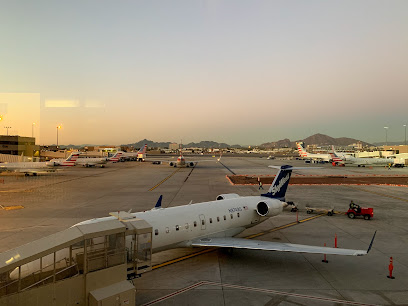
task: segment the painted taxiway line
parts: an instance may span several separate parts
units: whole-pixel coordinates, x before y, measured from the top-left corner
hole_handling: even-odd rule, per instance
[[[0,205],[0,209],[7,210],[14,210],[23,209],[24,207],[25,206],[19,205],[5,205],[7,206]]]
[[[230,284],[219,283],[207,281],[201,281],[194,284],[152,301],[142,305],[143,306],[153,305],[161,302],[194,289],[198,288],[202,286],[215,286],[224,288],[237,289],[247,291],[278,295],[296,298],[301,299],[305,299],[318,301],[323,302],[340,304],[347,305],[370,306],[379,306],[374,304],[369,304],[358,302],[323,297],[293,293],[268,289],[252,287],[243,286]]]
[[[33,192],[33,190],[31,189],[13,189],[11,190],[4,190],[0,191],[0,193],[20,193],[25,192],[25,193],[29,192]]]
[[[148,190],[148,191],[152,191],[158,187],[170,178],[176,173],[181,170],[181,168],[177,168],[174,172],[161,181],[157,184]]]
[[[157,299],[142,305],[142,306],[146,306],[155,304],[163,301],[176,296],[180,294],[184,293],[198,287],[202,286],[205,283],[203,282],[199,282],[197,283],[192,285],[184,288],[175,292]]]
[[[201,251],[197,252],[187,255],[167,261],[163,263],[159,264],[153,266],[152,269],[153,270],[179,262],[197,256],[214,251],[218,248],[208,248],[210,249],[205,249]]]
[[[326,215],[325,212],[324,214],[320,214],[304,219],[298,221],[300,222],[294,222],[278,227],[272,229],[264,232],[259,233],[244,237],[244,238],[249,239],[250,239],[264,235],[286,228],[302,223],[318,218]]]
[[[227,166],[220,161],[218,161],[219,163],[231,173],[234,175],[236,175],[236,173],[234,172]]]

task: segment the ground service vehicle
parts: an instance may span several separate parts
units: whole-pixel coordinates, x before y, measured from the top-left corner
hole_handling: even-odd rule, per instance
[[[350,208],[346,213],[347,214],[349,218],[353,219],[357,216],[363,216],[365,220],[370,220],[373,216],[373,208],[357,207],[359,208],[353,209]]]

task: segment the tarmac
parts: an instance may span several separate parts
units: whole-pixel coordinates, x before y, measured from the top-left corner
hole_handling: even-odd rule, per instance
[[[359,257],[337,256],[327,256],[328,263],[322,262],[323,255],[274,252],[236,249],[231,252],[219,249],[177,249],[153,254],[154,269],[133,281],[137,290],[135,305],[408,305],[408,209],[408,188],[393,186],[323,186],[315,186],[289,185],[286,200],[295,202],[299,209],[298,218],[305,221],[296,224],[296,214],[287,209],[282,214],[244,232],[239,236],[244,237],[253,235],[254,239],[302,244],[334,246],[334,239],[337,234],[338,248],[367,249],[373,235],[377,231],[373,247],[368,255]],[[163,194],[163,206],[168,207],[213,200],[221,193],[237,193],[243,196],[259,194],[258,186],[234,186],[225,177],[233,173],[240,175],[274,175],[278,171],[267,166],[288,164],[311,168],[297,171],[298,175],[408,175],[408,168],[389,170],[383,167],[333,167],[329,165],[306,165],[303,161],[289,160],[277,160],[248,156],[227,157],[223,155],[221,162],[199,162],[195,168],[174,168],[167,165],[132,162],[108,164],[106,168],[86,168],[78,166],[61,172],[30,177],[12,174],[0,174],[0,205],[11,209],[0,209],[0,252],[25,244],[88,219],[107,216],[109,212],[132,209],[133,212],[151,209],[155,204],[159,196]],[[352,220],[343,215],[331,216],[305,213],[305,206],[321,208],[333,208],[338,211],[347,211],[350,200],[362,206],[374,208],[374,218],[370,220],[358,218]],[[387,278],[389,259],[392,255],[394,262],[394,279]],[[186,160],[208,160],[208,156],[186,156]]]

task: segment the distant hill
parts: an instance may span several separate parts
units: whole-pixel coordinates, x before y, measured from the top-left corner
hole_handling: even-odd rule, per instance
[[[310,145],[326,146],[330,145],[341,146],[346,146],[354,143],[361,142],[365,146],[370,144],[356,139],[344,137],[336,138],[330,137],[330,136],[319,133],[308,137],[302,140],[292,141],[285,139],[274,142],[265,143],[260,145],[260,147],[267,148],[283,148],[288,147],[286,148],[296,147],[296,142],[302,141],[307,144]]]
[[[190,147],[211,148],[239,148],[242,146],[238,145],[231,145],[224,143],[220,143],[212,141],[202,141],[198,143],[190,142],[192,143],[183,144],[183,147],[187,147],[186,148]],[[146,144],[150,147],[163,148],[168,148],[170,143],[173,143],[171,142],[155,142],[150,140],[144,139],[143,140],[130,144],[124,144],[121,146],[128,146],[128,147],[132,146],[135,148],[139,148]]]

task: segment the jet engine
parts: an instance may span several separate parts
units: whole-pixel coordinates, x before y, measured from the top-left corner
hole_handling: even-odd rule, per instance
[[[281,213],[283,206],[282,202],[278,201],[274,202],[266,201],[262,201],[257,204],[256,209],[257,214],[262,217],[270,217],[275,216]]]
[[[216,200],[220,200],[231,199],[241,197],[237,194],[235,193],[231,193],[229,194],[221,194],[216,197]]]

